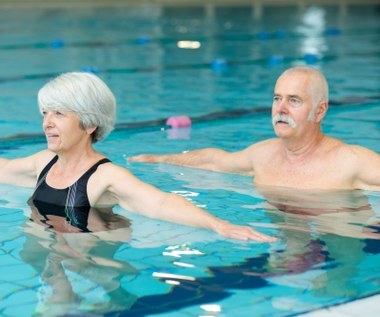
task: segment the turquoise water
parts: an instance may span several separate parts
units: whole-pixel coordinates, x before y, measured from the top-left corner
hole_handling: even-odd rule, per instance
[[[251,178],[194,170],[181,167],[126,163],[125,157],[144,152],[180,151],[209,146],[237,150],[274,135],[270,123],[270,107],[274,81],[278,74],[291,65],[310,63],[323,70],[331,84],[331,106],[323,127],[324,131],[349,143],[362,144],[380,153],[380,66],[378,42],[380,38],[379,8],[361,6],[341,15],[335,7],[311,7],[302,14],[291,8],[280,11],[270,8],[265,9],[262,19],[253,19],[248,10],[218,8],[214,17],[207,17],[202,9],[189,10],[136,8],[60,10],[0,11],[0,55],[2,63],[0,78],[0,151],[2,156],[15,157],[31,154],[45,147],[35,98],[38,89],[51,77],[61,72],[81,69],[94,71],[107,81],[115,93],[119,104],[117,129],[98,148],[115,162],[128,168],[138,177],[167,191],[176,192],[220,217],[238,223],[250,224],[257,230],[279,237],[279,242],[270,245],[226,240],[209,231],[152,220],[115,208],[115,212],[132,219],[132,228],[107,232],[96,236],[87,234],[59,236],[28,221],[30,210],[26,202],[33,190],[0,185],[0,316],[290,316],[380,293],[380,225],[380,194],[375,192],[347,191],[312,192],[253,187]],[[165,128],[166,117],[184,114],[191,116],[194,123],[190,129],[174,130]],[[201,47],[195,50],[177,48],[177,40],[200,41]]]

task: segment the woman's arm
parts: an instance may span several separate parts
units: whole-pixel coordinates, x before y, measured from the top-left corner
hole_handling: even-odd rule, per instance
[[[22,158],[10,159],[0,158],[0,183],[4,183],[9,184],[20,186],[31,187],[35,186],[37,178],[38,172],[53,156],[53,153],[46,151],[42,151],[32,155]]]
[[[166,193],[152,186],[141,181],[125,169],[111,164],[106,168],[102,169],[102,174],[99,178],[107,177],[109,184],[107,190],[112,196],[116,197],[117,201],[122,208],[153,218],[176,223],[184,225],[203,228],[212,230],[225,237],[246,240],[255,240],[265,242],[274,242],[276,239],[260,233],[247,226],[243,226],[235,225],[217,218],[178,195],[170,193]]]

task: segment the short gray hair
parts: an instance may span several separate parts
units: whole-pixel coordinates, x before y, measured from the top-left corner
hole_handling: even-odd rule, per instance
[[[310,77],[309,88],[309,92],[315,104],[319,104],[320,102],[324,102],[328,103],[329,99],[329,89],[327,81],[324,75],[320,71],[315,68],[307,66],[298,66],[287,69],[282,73],[285,74],[302,73]]]
[[[97,76],[91,73],[83,72],[69,72],[60,75],[46,83],[38,92],[38,100],[39,108],[41,113],[46,110],[53,111],[61,110],[62,111],[73,111],[79,116],[81,127],[86,128],[97,127],[93,134],[93,143],[103,139],[113,130],[115,121],[116,111],[116,101],[114,96],[109,87]]]
[[[309,120],[314,120],[316,113],[318,105],[322,102],[326,102],[328,105],[329,99],[329,90],[328,83],[324,75],[320,71],[315,68],[307,66],[295,66],[284,71],[282,75],[289,74],[295,74],[300,73],[308,76],[309,80],[308,85],[309,93],[312,99],[313,103],[313,107],[309,115]]]

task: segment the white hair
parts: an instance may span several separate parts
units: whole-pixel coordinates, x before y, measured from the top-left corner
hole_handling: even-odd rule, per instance
[[[114,128],[116,109],[116,101],[114,95],[106,84],[97,76],[91,73],[81,72],[71,72],[62,74],[46,83],[38,92],[38,101],[40,112],[47,111],[74,111],[79,117],[81,126],[85,129],[93,127],[97,127],[92,136],[92,140],[94,143],[105,138]]]

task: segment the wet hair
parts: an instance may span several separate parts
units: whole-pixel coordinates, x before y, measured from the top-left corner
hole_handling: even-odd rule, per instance
[[[116,109],[116,101],[114,95],[106,84],[97,76],[91,73],[81,72],[68,72],[60,75],[46,83],[38,92],[38,101],[40,112],[49,111],[71,111],[77,113],[82,128],[86,129],[88,128],[97,127],[92,136],[92,142],[94,143],[105,138],[114,128]]]

